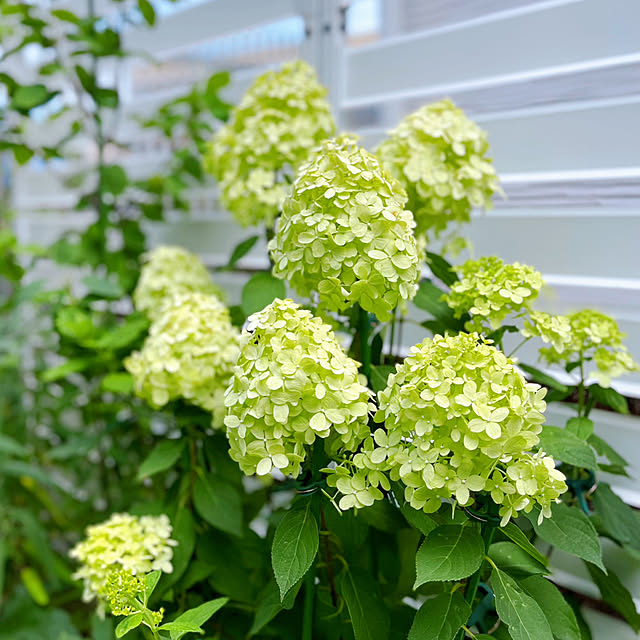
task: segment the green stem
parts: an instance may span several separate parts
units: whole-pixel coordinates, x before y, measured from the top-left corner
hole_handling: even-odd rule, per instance
[[[585,395],[584,372],[583,360],[581,357],[580,362],[580,381],[578,385],[578,417],[582,417],[585,401]]]
[[[371,358],[370,335],[371,327],[368,313],[361,307],[358,308],[359,316],[359,331],[361,352],[362,368],[362,372],[369,380],[371,371]]]
[[[389,360],[391,364],[394,364],[395,339],[397,316],[398,312],[397,307],[393,311],[393,316],[391,322],[390,336],[389,345]]]

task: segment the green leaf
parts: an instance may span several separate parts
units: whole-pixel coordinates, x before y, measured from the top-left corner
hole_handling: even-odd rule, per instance
[[[317,522],[311,511],[311,505],[309,502],[305,509],[288,511],[278,525],[274,536],[272,548],[272,565],[276,581],[279,587],[281,600],[285,597],[287,593],[309,570],[317,554],[319,543],[319,535]]]
[[[533,558],[533,557],[519,546],[511,542],[498,542],[491,545],[487,554],[501,570],[516,578],[532,575],[545,574],[549,573],[546,565]]]
[[[416,614],[408,636],[408,640],[454,640],[460,627],[466,623],[471,614],[471,607],[465,600],[460,591],[441,594],[424,602]]]
[[[446,285],[450,287],[460,279],[450,263],[441,256],[430,252],[426,252],[426,262],[434,276]]]
[[[163,572],[156,570],[149,573],[144,576],[144,599],[145,605],[154,591]]]
[[[536,601],[544,613],[553,634],[555,640],[581,640],[581,635],[578,623],[573,610],[553,583],[547,579],[540,576],[532,576],[519,582],[520,586]]]
[[[250,637],[256,634],[264,628],[277,614],[286,609],[291,609],[294,605],[300,587],[302,583],[301,581],[289,591],[283,602],[280,601],[279,589],[276,583],[271,581],[264,590],[257,607],[253,623],[248,635]]]
[[[174,548],[172,561],[173,571],[171,574],[165,574],[163,577],[162,587],[165,589],[176,583],[184,573],[189,565],[194,551],[196,538],[194,520],[190,510],[183,508],[178,510],[177,514],[173,520],[173,537],[180,543]]]
[[[513,578],[498,569],[494,569],[491,575],[491,582],[495,596],[495,607],[500,618],[508,627],[513,640],[553,640],[551,628],[547,619],[539,604],[530,596],[521,589]]]
[[[101,619],[97,614],[93,614],[91,618],[91,636],[93,640],[113,640],[115,631],[114,630],[114,624],[112,618]]]
[[[28,111],[47,102],[55,94],[51,94],[47,88],[42,84],[18,86],[11,98],[11,108],[21,111]]]
[[[0,454],[5,454],[23,457],[27,455],[27,451],[25,447],[21,444],[12,438],[3,434],[0,434]]]
[[[560,383],[551,376],[534,367],[522,363],[518,363],[518,367],[528,374],[531,380],[540,384],[547,386],[552,389],[565,393],[569,393],[569,387]]]
[[[604,388],[597,384],[592,384],[587,389],[596,402],[600,404],[608,407],[621,414],[629,414],[628,404],[626,398],[612,388]]]
[[[442,525],[431,531],[422,544],[416,555],[416,565],[417,575],[414,590],[426,582],[437,581],[459,580],[468,577],[480,568],[484,557],[485,547],[481,536],[473,526],[455,525]]]
[[[160,626],[159,629],[169,631],[171,640],[179,640],[188,632],[203,633],[201,626],[208,620],[230,600],[225,597],[212,600],[185,612],[173,621]]]
[[[253,247],[259,239],[260,235],[254,235],[240,242],[234,249],[227,264],[224,268],[229,270],[234,268],[237,262],[245,256]]]
[[[0,538],[0,593],[4,593],[5,580],[6,570],[6,564],[10,554],[9,540],[5,537],[4,539]]]
[[[80,18],[75,14],[70,11],[62,9],[51,10],[51,15],[63,21],[68,22],[72,24],[77,24],[80,22]]]
[[[376,393],[386,388],[388,377],[390,374],[395,372],[395,367],[390,365],[372,365],[371,370],[370,381],[372,389]]]
[[[20,577],[27,591],[35,603],[43,607],[49,604],[50,599],[46,589],[38,573],[32,567],[27,567],[20,570]]]
[[[143,612],[138,612],[127,617],[122,620],[117,626],[115,632],[116,638],[121,638],[130,631],[138,627],[142,623],[143,619]]]
[[[138,0],[138,7],[143,17],[149,26],[153,26],[156,21],[156,14],[152,4],[147,0]]]
[[[176,463],[183,451],[185,442],[181,439],[175,439],[173,440],[164,440],[157,444],[154,448],[141,464],[137,476],[138,481],[145,478],[168,469]]]
[[[424,512],[425,511],[415,509],[408,504],[404,504],[401,508],[401,511],[406,520],[410,525],[419,530],[422,534],[426,536],[438,527],[438,523],[429,515]]]
[[[589,444],[593,447],[598,455],[607,458],[612,465],[619,467],[623,470],[628,466],[628,462],[604,440],[595,434],[592,434],[588,439]]]
[[[344,571],[339,579],[338,588],[347,605],[353,628],[354,640],[388,640],[390,625],[390,617],[387,609],[378,591],[376,582],[370,575],[355,568],[349,568]]]
[[[578,467],[596,471],[597,465],[595,454],[591,447],[571,432],[561,428],[553,426],[545,425],[541,430],[539,447],[554,458],[561,461]]]
[[[587,418],[581,417],[575,417],[568,420],[565,429],[573,434],[582,441],[588,441],[590,437],[593,433],[594,427],[593,421]]]
[[[530,513],[525,515],[531,522],[538,536],[560,549],[585,560],[605,570],[602,560],[602,549],[595,528],[587,516],[577,507],[571,507],[563,503],[558,503],[551,506],[552,517],[543,519],[541,524],[537,523],[539,509],[535,509]]]
[[[106,391],[129,395],[133,393],[134,389],[134,379],[132,375],[126,372],[116,372],[107,374],[102,380],[101,387]]]
[[[441,299],[445,292],[436,286],[429,280],[426,279],[420,282],[418,292],[413,300],[413,304],[422,310],[426,311],[449,328],[457,331],[461,329],[462,325],[461,321],[455,318],[453,312],[447,304]]]
[[[89,294],[95,295],[103,298],[118,299],[124,297],[124,292],[121,286],[117,283],[109,279],[100,277],[95,275],[89,275],[82,278],[82,282],[87,286]]]
[[[548,567],[549,561],[529,540],[524,532],[513,522],[509,522],[506,526],[501,528],[500,531],[513,542],[530,555],[534,559],[546,567]]]
[[[242,536],[242,508],[240,496],[234,487],[212,475],[197,478],[193,492],[193,499],[196,510],[210,524],[218,529],[238,536]]]
[[[93,95],[96,88],[96,83],[94,75],[80,65],[76,65],[74,69],[82,87],[88,94]]]
[[[101,174],[101,186],[103,190],[116,196],[123,193],[127,185],[127,177],[126,173],[122,167],[118,165],[108,165],[102,167]]]
[[[598,568],[588,563],[586,565],[591,577],[599,590],[603,601],[608,604],[621,614],[627,622],[636,632],[640,631],[640,616],[637,611],[632,596],[620,580],[616,574],[611,571],[606,574]]]
[[[592,495],[593,504],[597,515],[601,518],[603,527],[607,535],[623,545],[627,544],[640,549],[640,527],[634,511],[619,496],[615,494],[607,483],[599,482],[595,491]]]
[[[283,281],[266,272],[256,273],[243,287],[241,298],[241,303],[242,309],[247,316],[263,309],[277,298],[286,298],[286,288]]]
[[[34,151],[25,145],[23,144],[17,144],[12,147],[15,158],[19,165],[23,165],[27,163],[34,155]]]
[[[53,382],[62,378],[64,378],[73,373],[78,373],[84,370],[96,361],[91,358],[73,358],[58,366],[45,370],[41,375],[41,380],[46,383]]]

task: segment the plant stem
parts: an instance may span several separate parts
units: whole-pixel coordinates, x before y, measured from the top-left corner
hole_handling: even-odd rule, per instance
[[[580,381],[578,385],[578,417],[582,417],[585,401],[585,394],[584,375],[584,371],[583,360],[581,357],[580,362]]]
[[[390,336],[389,345],[389,355],[388,353],[390,363],[393,364],[394,362],[394,353],[396,328],[397,316],[398,312],[397,307],[393,310],[393,316],[391,322]]]
[[[371,349],[369,340],[370,336],[371,327],[368,313],[361,307],[358,308],[359,318],[359,331],[361,352],[362,368],[362,372],[369,380],[371,371]]]

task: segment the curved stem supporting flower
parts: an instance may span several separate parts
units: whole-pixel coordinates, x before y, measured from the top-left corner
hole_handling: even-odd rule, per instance
[[[362,372],[369,380],[371,371],[371,353],[370,338],[371,326],[368,312],[361,307],[358,307],[358,327],[360,339],[361,356],[362,364]]]

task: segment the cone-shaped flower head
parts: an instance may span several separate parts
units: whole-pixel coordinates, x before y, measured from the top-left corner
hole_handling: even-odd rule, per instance
[[[171,573],[173,569],[171,562],[174,548],[178,543],[171,538],[172,528],[167,515],[138,517],[124,513],[112,515],[106,522],[88,527],[86,531],[86,538],[71,549],[70,556],[80,562],[81,566],[73,575],[73,579],[82,579],[84,583],[83,600],[87,602],[97,598],[99,610],[103,611],[107,595],[108,579],[112,572],[122,570],[134,575],[142,575],[154,570]]]
[[[198,256],[180,247],[162,245],[143,255],[144,262],[137,285],[133,293],[133,300],[136,310],[145,312],[152,321],[156,319],[171,302],[173,297],[192,292],[198,292],[212,294],[224,300],[224,293],[212,282],[208,271]]]
[[[525,336],[540,336],[544,342],[551,343],[550,347],[540,349],[540,357],[550,364],[565,364],[587,358],[591,358],[598,368],[590,374],[602,385],[608,387],[612,378],[638,370],[638,365],[633,359],[622,342],[624,335],[619,329],[614,319],[597,311],[586,309],[564,316],[554,316],[540,312],[532,312],[522,331]]]
[[[228,414],[225,420],[231,458],[237,461],[245,474],[267,475],[274,467],[296,478],[305,459],[307,447],[318,438],[327,439],[326,448],[333,453],[342,450],[354,451],[369,433],[367,425],[370,391],[359,382],[357,363],[345,354],[329,326],[290,300],[277,299],[263,310],[250,317],[248,329],[241,335],[241,351],[226,397]]]
[[[344,136],[321,144],[307,163],[301,167],[290,195],[285,201],[276,234],[269,247],[274,264],[274,274],[289,281],[300,295],[308,296],[317,291],[324,306],[331,311],[340,311],[356,303],[382,320],[388,320],[392,310],[403,301],[410,300],[415,296],[420,275],[420,259],[413,231],[414,223],[412,214],[404,209],[406,195],[399,183],[382,170],[376,158],[357,145],[353,138]]]
[[[228,309],[214,296],[200,293],[192,293],[174,298],[173,303],[153,324],[141,351],[137,351],[125,360],[125,367],[135,378],[135,393],[155,408],[160,408],[173,399],[182,398],[214,414],[214,424],[221,427],[224,416],[224,394],[239,352],[238,344],[239,332],[232,326]]]
[[[389,479],[404,483],[406,501],[416,509],[430,512],[438,509],[443,500],[454,500],[463,506],[471,505],[477,492],[486,491],[491,478],[502,478],[503,494],[492,494],[501,507],[500,513],[507,522],[515,510],[530,511],[536,503],[542,506],[544,515],[550,515],[550,505],[566,488],[563,474],[555,470],[552,458],[528,453],[538,444],[544,416],[546,389],[526,381],[516,369],[513,362],[491,344],[484,343],[477,334],[463,334],[457,336],[428,338],[412,348],[407,358],[388,379],[387,387],[379,393],[379,409],[375,421],[385,424],[369,438],[347,466],[340,466],[329,480],[343,495],[340,501],[341,508],[365,506],[382,497],[379,487],[389,490]],[[526,477],[528,482],[517,482]]]
[[[518,263],[506,264],[498,257],[484,257],[477,260],[470,260],[455,269],[461,278],[451,286],[451,291],[444,299],[454,311],[457,318],[468,312],[473,318],[465,325],[467,330],[481,331],[488,326],[492,330],[498,329],[508,315],[528,310],[532,301],[536,299],[544,283],[542,275],[532,267]]]
[[[271,224],[279,212],[289,186],[285,176],[291,177],[299,165],[307,158],[309,151],[321,141],[334,134],[335,126],[326,97],[327,91],[318,81],[313,69],[304,62],[298,61],[284,65],[280,71],[270,71],[258,77],[233,112],[230,121],[214,135],[206,162],[207,169],[219,181],[222,203],[244,227],[261,223]]]
[[[452,222],[469,222],[472,207],[491,208],[491,196],[500,190],[495,170],[488,155],[488,145],[486,133],[465,116],[464,112],[447,99],[421,108],[403,119],[376,151],[383,166],[402,183],[409,196],[408,208],[414,213],[418,234],[438,235]]]

